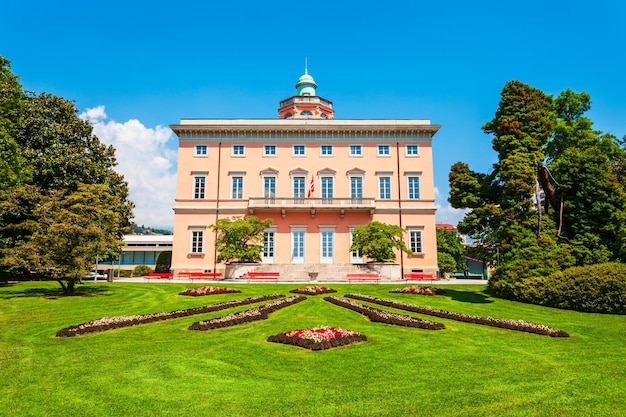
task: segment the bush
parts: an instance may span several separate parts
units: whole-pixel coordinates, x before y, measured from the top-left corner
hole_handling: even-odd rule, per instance
[[[155,272],[161,272],[166,273],[170,271],[171,265],[172,255],[172,251],[163,251],[165,252],[160,252],[157,258],[155,268]]]
[[[123,270],[119,269],[115,269],[114,274],[114,278],[120,276],[118,277],[122,277],[126,278],[131,277],[131,271]]]
[[[134,268],[133,273],[134,276],[144,276],[150,273],[151,272],[151,268],[148,266],[144,264],[140,265],[138,265]]]
[[[501,296],[525,302],[552,307],[588,312],[601,313],[626,314],[626,264],[616,263],[604,263],[600,264],[570,268],[563,271],[556,272],[546,277],[526,279],[515,283],[507,283],[499,282]]]

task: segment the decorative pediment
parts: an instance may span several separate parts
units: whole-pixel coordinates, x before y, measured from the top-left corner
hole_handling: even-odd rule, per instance
[[[308,171],[302,168],[298,167],[299,168],[294,169],[289,172],[290,176],[302,176],[302,175],[306,176],[308,175]]]
[[[365,171],[359,168],[355,167],[347,171],[346,175],[364,175],[365,173]]]
[[[269,167],[260,171],[260,175],[278,175],[279,171],[273,168]]]
[[[321,175],[335,175],[336,173],[336,171],[331,169],[327,167],[322,169],[317,172],[318,176]]]

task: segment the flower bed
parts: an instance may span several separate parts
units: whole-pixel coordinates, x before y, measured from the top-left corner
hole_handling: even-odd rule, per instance
[[[299,288],[289,291],[292,293],[298,294],[315,295],[330,293],[333,293],[337,291],[333,289],[323,286],[308,286],[306,287]]]
[[[271,336],[267,339],[268,342],[288,344],[315,351],[328,349],[347,345],[359,342],[366,341],[367,337],[358,332],[326,326],[320,326],[318,327],[286,331],[277,335]]]
[[[445,329],[445,326],[441,323],[434,322],[417,318],[410,316],[389,312],[360,304],[346,299],[330,296],[332,297],[325,297],[324,300],[336,305],[358,312],[366,316],[373,322],[378,322],[395,325],[420,328],[430,330],[438,330]]]
[[[212,312],[231,308],[243,305],[252,304],[284,297],[281,293],[267,296],[258,296],[216,304],[173,311],[142,315],[124,316],[104,318],[65,328],[56,333],[56,337],[72,337],[85,334],[92,333],[150,323]]]
[[[410,294],[429,295],[429,296],[436,295],[440,295],[445,293],[445,291],[441,289],[433,287],[427,286],[410,286],[408,287],[400,288],[388,291],[391,293],[406,293]]]
[[[189,328],[189,330],[207,330],[233,326],[252,322],[267,319],[270,313],[305,300],[307,298],[303,296],[293,296],[287,298],[275,301],[262,306],[221,317],[205,321],[199,321],[192,324]]]
[[[469,323],[485,325],[512,330],[521,331],[553,337],[569,337],[568,333],[564,331],[539,324],[518,320],[500,319],[489,317],[476,316],[460,313],[455,313],[423,306],[419,306],[392,300],[387,300],[369,296],[357,294],[346,294],[345,297],[373,303],[403,310]]]
[[[218,294],[231,293],[240,293],[241,291],[234,288],[219,287],[211,286],[201,286],[203,287],[190,288],[183,291],[179,293],[179,295],[194,296],[201,296]]]

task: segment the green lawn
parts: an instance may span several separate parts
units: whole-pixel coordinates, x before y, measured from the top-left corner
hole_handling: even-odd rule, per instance
[[[432,331],[371,323],[360,314],[323,302],[323,296],[310,296],[307,300],[272,314],[267,320],[230,328],[199,332],[186,330],[193,321],[226,315],[230,310],[72,338],[54,338],[55,333],[62,328],[103,317],[169,311],[263,294],[285,293],[298,285],[238,285],[243,293],[184,298],[176,294],[192,284],[164,283],[93,283],[78,287],[90,295],[63,297],[57,292],[58,284],[32,282],[0,287],[0,416],[355,416],[626,416],[626,316],[591,314],[558,310],[491,298],[483,293],[484,286],[467,285],[446,286],[446,295],[433,297],[387,293],[401,285],[330,285],[339,297],[348,292],[365,294],[470,314],[531,321],[568,331],[572,338],[554,338],[416,315],[446,324],[447,330]],[[295,347],[265,342],[268,336],[287,330],[328,324],[364,333],[369,341],[332,350],[313,352]]]

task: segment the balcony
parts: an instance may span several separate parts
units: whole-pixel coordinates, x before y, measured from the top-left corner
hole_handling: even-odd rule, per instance
[[[375,208],[375,199],[363,197],[358,198],[273,198],[254,197],[248,199],[248,209],[251,215],[256,211],[280,211],[285,218],[287,211],[295,212],[300,211],[310,211],[313,219],[317,211],[337,211],[343,217],[346,210],[351,211],[367,211],[372,215]]]

